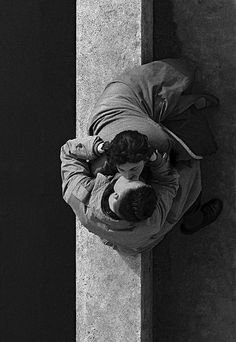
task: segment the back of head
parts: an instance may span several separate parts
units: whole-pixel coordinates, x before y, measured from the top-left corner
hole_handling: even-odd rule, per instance
[[[153,153],[153,148],[149,145],[147,136],[142,134],[137,131],[128,130],[119,133],[115,137],[110,143],[105,143],[105,147],[104,149],[106,153],[108,163],[113,166],[124,164],[127,162],[136,163],[142,160],[147,161]]]
[[[137,222],[142,221],[152,216],[153,213],[156,207],[157,199],[156,193],[152,187],[148,185],[144,185],[134,189],[131,189],[124,193],[120,202],[119,209],[119,215],[124,219],[131,222]]]

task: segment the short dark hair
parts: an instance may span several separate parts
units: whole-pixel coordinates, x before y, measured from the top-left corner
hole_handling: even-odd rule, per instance
[[[124,219],[131,222],[137,222],[142,221],[146,219],[152,215],[156,207],[157,200],[157,196],[153,188],[149,185],[144,185],[137,188],[128,190],[123,196],[120,203],[119,210],[119,216]]]
[[[129,130],[118,133],[110,143],[106,142],[104,145],[104,149],[106,154],[108,163],[113,167],[117,165],[125,164],[127,162],[136,163],[142,160],[147,161],[155,150],[149,145],[147,136],[142,134],[137,131]]]

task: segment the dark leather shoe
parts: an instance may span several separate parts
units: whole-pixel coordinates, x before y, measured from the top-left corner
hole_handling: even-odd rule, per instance
[[[184,222],[181,226],[181,229],[182,233],[187,234],[192,234],[207,226],[212,223],[217,219],[221,212],[223,208],[223,202],[219,199],[211,199],[211,200],[204,204],[200,209],[203,214],[203,218],[202,223],[198,225],[190,228],[185,227]]]
[[[195,103],[195,108],[199,110],[204,108],[215,107],[219,106],[219,100],[216,96],[209,94],[203,94],[203,96],[198,99]]]

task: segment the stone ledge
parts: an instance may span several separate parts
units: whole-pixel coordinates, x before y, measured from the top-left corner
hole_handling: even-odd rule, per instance
[[[91,341],[106,342],[150,342],[152,338],[152,327],[151,323],[152,307],[152,253],[145,253],[136,257],[129,257],[120,255],[109,247],[103,245],[99,238],[91,234],[77,221],[77,230],[76,265],[77,280],[76,284],[77,292],[77,321],[76,338],[77,342],[87,342]],[[88,116],[105,85],[114,75],[126,68],[141,64],[152,60],[152,1],[130,0],[78,0],[77,5],[77,135],[83,135],[86,130]]]

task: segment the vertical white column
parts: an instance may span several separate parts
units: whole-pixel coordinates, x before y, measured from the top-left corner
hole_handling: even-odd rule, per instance
[[[103,245],[98,237],[91,234],[77,221],[76,275],[77,303],[76,302],[77,315],[76,330],[77,342],[87,342],[91,341],[106,342],[128,342],[149,341],[150,327],[148,323],[150,318],[151,284],[150,278],[151,270],[151,256],[125,257],[120,255],[109,247]],[[152,60],[152,1],[130,0],[77,0],[77,135],[83,135],[86,131],[87,119],[105,85],[114,75],[126,68],[141,64],[143,55],[145,61]],[[141,292],[142,278],[145,279],[145,285]],[[144,44],[145,34],[147,39]]]

